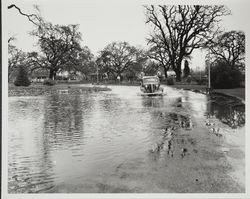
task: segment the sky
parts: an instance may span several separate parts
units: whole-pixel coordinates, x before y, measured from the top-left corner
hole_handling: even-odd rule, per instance
[[[119,0],[74,0],[68,1],[50,0],[9,0],[5,0],[6,6],[14,3],[21,8],[24,13],[35,13],[34,4],[39,6],[42,15],[45,20],[53,23],[54,24],[79,24],[79,30],[82,34],[82,45],[88,46],[95,55],[108,44],[114,41],[126,41],[135,46],[140,46],[146,48],[146,38],[150,31],[150,27],[145,24],[145,18],[144,9],[142,5],[150,3],[158,3],[158,1],[141,0],[136,1],[129,0],[125,1]],[[20,15],[14,8],[6,11],[6,15],[4,15],[3,20],[6,18],[7,22],[8,36],[15,36],[16,40],[14,44],[19,48],[26,52],[35,50],[36,39],[28,34],[35,27],[25,17]],[[247,31],[247,27],[249,15],[249,5],[246,0],[227,0],[223,1],[216,1],[228,6],[232,13],[231,16],[224,17],[221,22],[221,26],[225,31],[238,30]],[[204,59],[204,54],[197,50],[192,55],[191,65],[192,69],[203,68],[205,64]],[[159,1],[162,4],[173,4],[172,1]],[[198,5],[199,1],[192,1]]]

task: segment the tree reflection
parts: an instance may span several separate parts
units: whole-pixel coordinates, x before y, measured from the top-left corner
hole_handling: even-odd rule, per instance
[[[78,145],[82,145],[83,139],[82,139],[84,131],[83,128],[84,124],[83,123],[83,118],[84,116],[83,111],[87,109],[90,105],[91,101],[82,100],[80,95],[51,95],[48,99],[45,109],[44,134],[46,142],[45,143],[47,150],[51,150],[59,148],[64,148],[68,149]]]
[[[207,105],[207,114],[206,114],[208,118],[211,117],[215,117],[222,121],[224,123],[228,125],[232,128],[235,128],[240,127],[245,125],[245,105],[239,101],[237,100],[228,99],[224,97],[213,96],[213,101],[210,101]]]
[[[33,193],[43,191],[53,187],[53,179],[51,171],[52,166],[52,162],[47,153],[44,153],[44,146],[46,145],[46,141],[43,140],[43,136],[41,132],[43,128],[44,110],[44,100],[40,98],[27,98],[26,100],[18,99],[12,103],[10,103],[10,116],[9,120],[10,128],[9,146],[8,159],[9,164],[8,167],[8,191],[11,193]]]
[[[145,107],[158,108],[156,107],[160,108],[164,107],[164,101],[163,97],[143,97],[142,99],[142,103],[143,107]]]

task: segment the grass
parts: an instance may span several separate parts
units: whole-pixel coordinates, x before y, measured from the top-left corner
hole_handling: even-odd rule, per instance
[[[215,89],[213,92],[221,93],[224,94],[240,98],[244,100],[245,100],[245,88],[235,88],[233,89]]]
[[[79,84],[57,84],[53,86],[48,86],[41,84],[31,84],[31,85],[27,87],[19,86],[18,87],[13,85],[14,84],[9,84],[8,94],[9,98],[11,96],[30,96],[49,95],[58,92],[61,90],[68,90],[66,91],[70,94],[78,94],[84,92],[91,92],[106,91],[110,90],[109,88],[101,86],[95,86],[91,87],[83,86],[79,86]]]

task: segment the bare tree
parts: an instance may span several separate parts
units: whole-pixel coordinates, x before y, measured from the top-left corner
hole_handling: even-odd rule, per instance
[[[25,63],[26,55],[22,50],[20,50],[10,42],[14,40],[14,37],[10,37],[8,40],[8,81],[10,81],[10,78],[13,73],[13,72],[17,70],[19,66]]]
[[[38,26],[40,25],[41,18],[40,15],[36,14],[28,14],[23,12],[17,5],[13,4],[9,5],[7,8],[9,9],[14,8],[23,16],[27,17],[27,19],[35,25]],[[34,6],[37,11],[39,11],[39,7],[35,5],[36,6]]]
[[[175,71],[176,75],[176,80],[181,82],[181,66],[183,59],[187,56],[191,55],[194,49],[201,48],[214,38],[217,33],[218,33],[219,29],[217,25],[223,15],[224,16],[230,14],[229,10],[224,6],[207,6],[193,5],[195,6],[187,5],[175,5],[171,6],[163,5],[156,6],[152,5],[150,6],[145,6],[146,12],[146,23],[151,24],[154,29],[149,38],[149,42],[153,44],[163,46],[165,50],[168,55],[171,67]]]
[[[44,20],[39,13],[39,9],[36,5],[35,7],[39,14],[27,14],[21,11],[19,7],[14,4],[9,6],[8,5],[8,9],[14,8],[18,10],[20,14],[28,18],[28,20],[32,22],[35,26],[35,30],[33,30],[30,34],[38,38],[38,43],[37,43],[40,48],[40,52],[38,53],[35,52],[29,53],[29,59],[33,66],[32,70],[39,68],[43,68],[49,71],[49,78],[54,79],[57,72],[67,65],[71,64],[72,66],[78,64],[78,58],[81,51],[80,40],[81,42],[81,34],[78,30],[79,26],[70,24],[71,25],[53,25],[52,23],[46,22]]]
[[[8,40],[8,45],[11,45],[11,42],[16,40],[15,36],[10,36]]]
[[[38,38],[38,44],[40,48],[41,52],[41,56],[36,56],[36,62],[41,62],[37,64],[49,70],[49,78],[54,79],[57,72],[69,63],[73,63],[77,58],[81,50],[80,42],[81,40],[81,34],[78,30],[78,25],[66,25],[68,26],[60,25],[54,25],[51,23],[47,23],[43,22],[43,24],[34,30],[31,34]]]
[[[166,52],[164,47],[159,46],[159,44],[156,44],[150,48],[148,52],[148,57],[155,60],[160,64],[157,65],[155,64],[150,65],[151,67],[151,68],[155,66],[157,69],[158,71],[158,66],[159,65],[163,68],[165,77],[166,79],[168,76],[167,72],[170,68],[170,61],[167,53]]]
[[[74,55],[78,58],[74,59],[70,59],[69,61],[62,69],[67,71],[71,73],[81,72],[81,74],[83,74],[86,78],[90,73],[94,73],[96,70],[94,56],[91,52],[89,48],[86,46],[85,46],[81,48],[77,55]]]
[[[212,41],[208,47],[210,52],[208,56],[214,60],[211,60],[215,62],[218,61],[222,61],[224,62],[233,68],[237,67],[237,66],[244,70],[245,64],[244,65],[245,55],[245,36],[244,32],[240,31],[230,31],[222,34]]]
[[[103,51],[101,51],[100,56],[98,59],[99,66],[100,64],[104,69],[105,67],[106,72],[112,73],[114,76],[118,76],[122,77],[122,73],[128,69],[130,67],[134,66],[141,58],[142,60],[142,52],[141,52],[133,46],[130,45],[126,42],[113,42],[105,47]]]
[[[157,73],[159,70],[161,66],[160,64],[152,60],[149,60],[144,64],[143,71],[145,75],[149,75],[152,76],[157,75]]]

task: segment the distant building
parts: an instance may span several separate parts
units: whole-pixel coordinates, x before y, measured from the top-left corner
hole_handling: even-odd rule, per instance
[[[40,69],[39,70],[33,71],[31,75],[31,81],[34,82],[44,82],[44,80],[49,78],[49,72],[48,70]]]
[[[79,81],[83,79],[84,77],[84,76],[81,72],[75,71],[62,71],[58,73],[57,72],[57,76],[56,79],[58,80],[62,80],[75,81]]]
[[[176,75],[175,71],[171,70],[167,71],[167,73],[168,77],[172,77],[175,78],[176,76]]]

